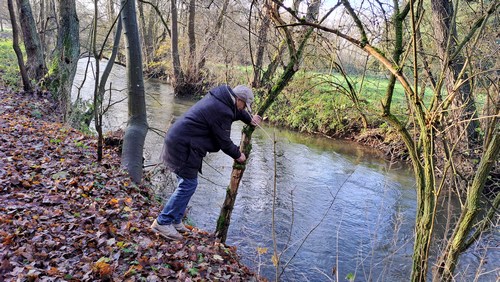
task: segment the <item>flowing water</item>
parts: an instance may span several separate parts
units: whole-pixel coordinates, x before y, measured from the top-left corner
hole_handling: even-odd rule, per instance
[[[265,277],[272,280],[276,274],[272,263],[273,245],[273,211],[277,248],[283,273],[279,273],[282,281],[338,281],[346,281],[351,277],[355,281],[408,281],[411,270],[411,263],[416,193],[412,172],[402,164],[390,164],[381,158],[377,151],[348,142],[307,135],[273,127],[265,126],[256,130],[252,139],[252,152],[240,186],[236,203],[232,216],[227,243],[237,247],[243,262]],[[199,186],[189,205],[189,223],[213,233],[229,180],[233,160],[221,152],[207,155],[199,181]],[[145,146],[146,165],[150,168],[157,164],[163,141],[163,133],[153,133],[166,130],[172,119],[180,115],[191,106],[194,102],[174,98],[170,85],[146,80],[145,87],[147,98],[148,124],[155,130],[148,133]],[[115,105],[108,114],[105,130],[115,130],[126,126],[126,103]],[[498,251],[489,249],[485,257],[490,261],[484,267],[489,273],[480,277],[478,281],[494,281],[498,274]],[[464,255],[459,268],[472,278],[483,253],[472,252]],[[115,89],[126,89],[125,71],[124,67],[115,67],[111,79]],[[235,143],[239,144],[242,123],[236,121],[233,125],[232,138]],[[75,85],[79,85],[85,71],[85,60],[81,60]],[[81,89],[81,93],[93,93],[93,82],[87,82]],[[111,100],[119,101],[126,93],[115,91]],[[457,281],[467,281],[467,278],[457,277]]]

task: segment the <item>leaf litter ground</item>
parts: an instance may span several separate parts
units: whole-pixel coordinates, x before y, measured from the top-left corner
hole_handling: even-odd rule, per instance
[[[154,200],[154,194],[146,185],[138,186],[132,184],[125,172],[120,169],[120,158],[115,148],[105,148],[101,165],[96,163],[96,141],[94,137],[86,135],[57,121],[54,104],[47,94],[19,94],[0,89],[0,281],[174,281],[253,281],[262,280],[240,263],[235,248],[222,244],[211,234],[195,228],[180,241],[166,241],[148,228],[161,209],[161,203]]]

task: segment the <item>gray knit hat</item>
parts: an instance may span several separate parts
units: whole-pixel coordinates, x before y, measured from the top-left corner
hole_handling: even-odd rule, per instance
[[[244,101],[246,104],[247,109],[250,113],[251,111],[251,106],[254,100],[254,96],[251,89],[248,87],[244,85],[239,85],[234,88],[233,89],[234,94],[240,99]]]

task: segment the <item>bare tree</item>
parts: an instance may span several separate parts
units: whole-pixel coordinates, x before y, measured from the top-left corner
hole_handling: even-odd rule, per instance
[[[153,28],[154,24],[153,23],[155,19],[153,16],[153,10],[152,6],[156,6],[153,2],[152,5],[146,5],[142,0],[138,4],[139,17],[139,21],[141,29],[142,39],[142,44],[144,51],[144,62],[146,65],[153,60],[155,45],[154,47]]]
[[[102,158],[103,146],[103,134],[102,130],[103,120],[103,116],[108,109],[111,104],[105,105],[104,100],[105,93],[106,89],[106,84],[111,72],[118,54],[118,50],[120,45],[120,41],[122,32],[122,21],[120,15],[116,21],[117,23],[115,31],[115,35],[113,45],[112,52],[98,84],[96,82],[96,88],[97,92],[94,93],[94,116],[95,128],[98,133],[97,156],[99,162]],[[94,58],[95,56],[96,63],[101,56],[104,50],[105,43],[104,43],[99,53],[96,52]],[[110,89],[109,95],[110,99],[112,94]]]
[[[480,161],[476,166],[473,159],[459,158],[464,163],[458,164],[454,160],[461,152],[455,149],[462,135],[467,135],[468,130],[458,130],[459,134],[450,140],[449,128],[442,119],[449,106],[457,96],[456,72],[450,71],[447,66],[442,68],[437,84],[443,83],[448,79],[454,83],[454,89],[449,89],[446,98],[442,98],[441,88],[432,82],[432,74],[425,56],[418,52],[419,27],[424,15],[422,7],[423,2],[409,3],[400,8],[398,1],[393,2],[393,17],[389,27],[394,30],[387,35],[395,36],[389,41],[394,43],[376,48],[373,44],[381,43],[376,34],[371,34],[369,18],[365,18],[360,6],[357,11],[348,0],[342,0],[345,11],[351,18],[357,30],[356,37],[348,35],[354,33],[341,27],[321,25],[302,20],[291,11],[287,11],[303,24],[334,34],[350,43],[370,55],[389,71],[391,76],[385,97],[381,104],[380,115],[397,131],[407,147],[412,164],[416,181],[417,199],[417,207],[414,250],[411,281],[426,281],[430,262],[429,249],[433,242],[433,234],[439,198],[444,189],[453,190],[455,185],[454,176],[469,173],[463,168],[471,165],[473,174],[467,177],[466,188],[465,202],[458,221],[454,223],[453,232],[448,236],[446,246],[442,251],[434,276],[437,281],[449,281],[453,279],[453,271],[459,256],[470,244],[469,238],[474,222],[486,222],[487,216],[481,217],[479,211],[487,209],[481,206],[480,201],[486,180],[499,156],[500,146],[498,139],[498,124],[489,129],[492,137],[479,157]],[[476,15],[477,21],[450,55],[449,49],[445,54],[432,54],[446,62],[450,62],[450,58],[458,58],[458,54],[467,44],[473,51],[480,36],[481,27],[486,23],[489,17],[499,6],[499,2],[493,2],[487,10]],[[397,81],[403,86],[411,115],[410,123],[397,117],[391,109],[394,95],[394,86]],[[423,82],[421,72],[420,63],[429,74],[428,78],[431,82],[433,95],[430,105],[424,103],[423,89],[419,90],[419,84]],[[470,123],[471,115],[461,115],[459,120],[455,122],[461,125]],[[433,26],[439,25],[440,17],[434,17]],[[496,199],[489,211],[499,208]],[[412,72],[405,72],[404,67],[411,67]],[[447,14],[455,19],[457,14]],[[445,37],[449,41],[452,33]],[[463,76],[464,68],[459,64]],[[382,48],[387,48],[386,52],[382,53]],[[470,54],[466,62],[473,58]],[[412,80],[407,78],[407,74],[411,75]],[[390,53],[391,59],[385,56]]]
[[[437,49],[441,64],[442,80],[438,80],[437,90],[445,84],[447,92],[454,96],[451,100],[452,112],[449,116],[451,124],[456,123],[461,120],[466,119],[470,120],[470,122],[454,126],[451,135],[460,136],[460,131],[465,130],[466,133],[463,138],[461,144],[467,145],[468,148],[473,148],[479,141],[479,135],[476,129],[480,127],[477,119],[476,108],[474,98],[471,87],[472,81],[468,76],[464,68],[466,67],[465,58],[460,51],[461,46],[458,46],[457,35],[457,28],[455,18],[458,11],[454,11],[453,3],[445,0],[432,0],[431,4],[434,27],[434,31]],[[490,13],[493,12],[490,8]]]
[[[68,121],[68,116],[70,112],[71,92],[73,82],[80,54],[79,20],[77,14],[75,0],[68,0],[66,1],[59,1],[58,13],[58,19],[59,29],[56,49],[54,51],[50,73],[49,84],[49,88],[53,91],[54,95],[58,100],[63,111],[63,117],[64,121]]]
[[[8,0],[7,3],[11,21],[13,37],[13,48],[16,54],[19,67],[21,76],[23,83],[23,89],[26,91],[31,91],[32,87],[30,82],[24,62],[23,55],[21,50],[19,46],[19,35],[14,8],[12,0]]]
[[[54,0],[40,0],[37,4],[36,2],[32,5],[34,12],[38,10],[37,27],[40,39],[40,44],[41,44],[46,60],[48,57],[48,52],[53,50],[57,40],[58,20],[56,9],[56,6]]]
[[[188,43],[189,47],[188,64],[187,77],[191,77],[197,74],[196,62],[196,36],[195,31],[196,9],[196,0],[189,0],[188,15]]]
[[[268,31],[270,27],[271,23],[271,19],[265,13],[262,9],[257,9],[259,14],[259,25],[257,39],[257,50],[255,56],[255,60],[253,55],[251,56],[253,64],[254,76],[252,82],[252,86],[255,88],[259,88],[263,74],[263,68],[264,52],[268,43],[267,41]],[[263,5],[261,6],[264,8],[267,6]]]
[[[257,112],[257,114],[262,116],[293,77],[299,69],[305,47],[314,29],[310,27],[308,27],[295,34],[286,26],[279,12],[281,6],[281,2],[274,2],[269,8],[270,14],[276,26],[281,28],[288,51],[288,61],[282,73],[276,80],[275,84],[262,96],[266,97]],[[217,223],[216,232],[217,237],[223,242],[225,242],[230,223],[231,216],[240,183],[247,165],[234,162],[229,185],[226,192],[226,196],[219,215]],[[248,157],[251,151],[251,138],[254,131],[255,127],[247,125],[243,129],[240,144],[240,150]],[[308,3],[307,16],[313,21],[317,21],[320,2],[319,0],[315,0]]]
[[[179,50],[179,40],[178,23],[177,0],[171,0],[171,47],[172,51],[171,51],[173,71],[174,73],[173,80],[173,84],[175,93],[180,93],[180,88],[184,83],[184,74],[181,66]]]
[[[136,14],[136,4],[135,0],[121,0],[122,12],[121,16],[124,24],[124,29],[127,46],[127,53],[128,103],[128,121],[123,143],[122,156],[122,166],[126,168],[133,181],[139,184],[142,180],[143,170],[143,152],[145,139],[148,128],[145,99],[142,60],[142,54],[139,36],[139,29]]]

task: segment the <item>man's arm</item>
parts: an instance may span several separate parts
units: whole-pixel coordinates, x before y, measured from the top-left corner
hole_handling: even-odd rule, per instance
[[[214,119],[210,125],[211,131],[223,152],[228,155],[234,159],[237,159],[241,157],[241,153],[238,146],[234,144],[230,137],[231,129],[231,123],[226,124],[226,123],[221,122],[221,119]]]
[[[240,120],[247,124],[254,126],[258,126],[262,122],[262,118],[258,115],[252,115],[246,111],[244,110],[242,111],[237,111],[236,117],[238,121],[239,120]]]

